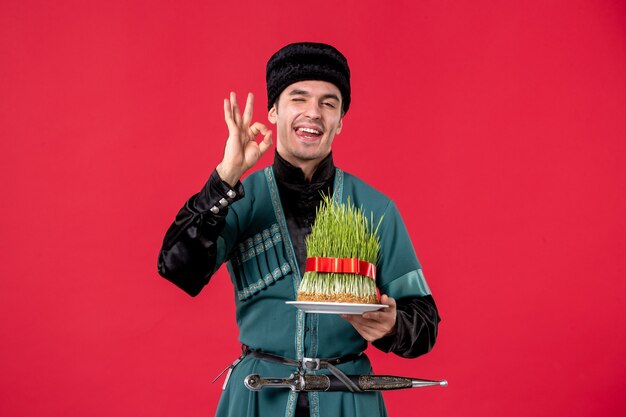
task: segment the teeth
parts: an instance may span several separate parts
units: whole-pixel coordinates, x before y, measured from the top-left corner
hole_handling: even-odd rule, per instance
[[[302,127],[302,128],[297,129],[299,130],[308,133],[319,135],[321,134],[321,132],[317,130],[309,128]]]

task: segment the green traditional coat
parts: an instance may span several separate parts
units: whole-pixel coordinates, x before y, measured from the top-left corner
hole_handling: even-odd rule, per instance
[[[361,352],[367,347],[367,343],[348,322],[336,315],[307,314],[284,302],[295,300],[303,271],[299,270],[288,231],[272,169],[268,167],[249,176],[243,182],[247,194],[244,198],[232,204],[226,218],[226,224],[218,240],[216,270],[222,263],[227,262],[235,293],[237,323],[240,330],[239,341],[254,349],[298,360],[304,357],[330,358]],[[430,295],[430,293],[406,229],[394,203],[384,195],[353,176],[336,168],[333,199],[344,204],[348,198],[368,216],[371,211],[376,222],[383,215],[383,219],[380,229],[381,256],[377,266],[377,285],[381,292],[395,298]],[[269,362],[247,356],[234,369],[220,401],[216,415],[220,417],[265,416],[294,416],[297,394],[287,389],[267,389],[256,392],[248,390],[243,383],[245,376],[255,373],[268,377],[288,377],[296,368]],[[375,392],[357,393],[343,392],[309,392],[310,417],[339,415],[344,416],[387,416],[381,393]],[[337,366],[346,374],[367,374],[372,372],[370,360],[363,354],[359,359]],[[314,372],[329,373],[323,370]]]

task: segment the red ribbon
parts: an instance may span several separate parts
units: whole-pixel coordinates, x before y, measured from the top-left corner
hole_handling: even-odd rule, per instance
[[[374,280],[376,279],[376,267],[374,264],[355,258],[339,258],[317,257],[313,257],[311,258],[307,258],[305,270],[306,271],[329,273],[348,273],[360,275],[368,277]]]

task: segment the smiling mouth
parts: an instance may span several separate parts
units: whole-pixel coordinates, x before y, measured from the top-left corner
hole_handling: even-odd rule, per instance
[[[299,127],[295,129],[296,134],[301,138],[305,140],[315,140],[322,136],[324,134],[321,130],[313,128],[305,127]]]

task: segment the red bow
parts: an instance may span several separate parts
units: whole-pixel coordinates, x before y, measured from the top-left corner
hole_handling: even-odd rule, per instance
[[[339,258],[317,257],[310,258],[307,258],[305,271],[308,272],[310,271],[328,273],[348,273],[360,275],[368,277],[374,280],[376,279],[376,267],[374,264],[355,258]]]

